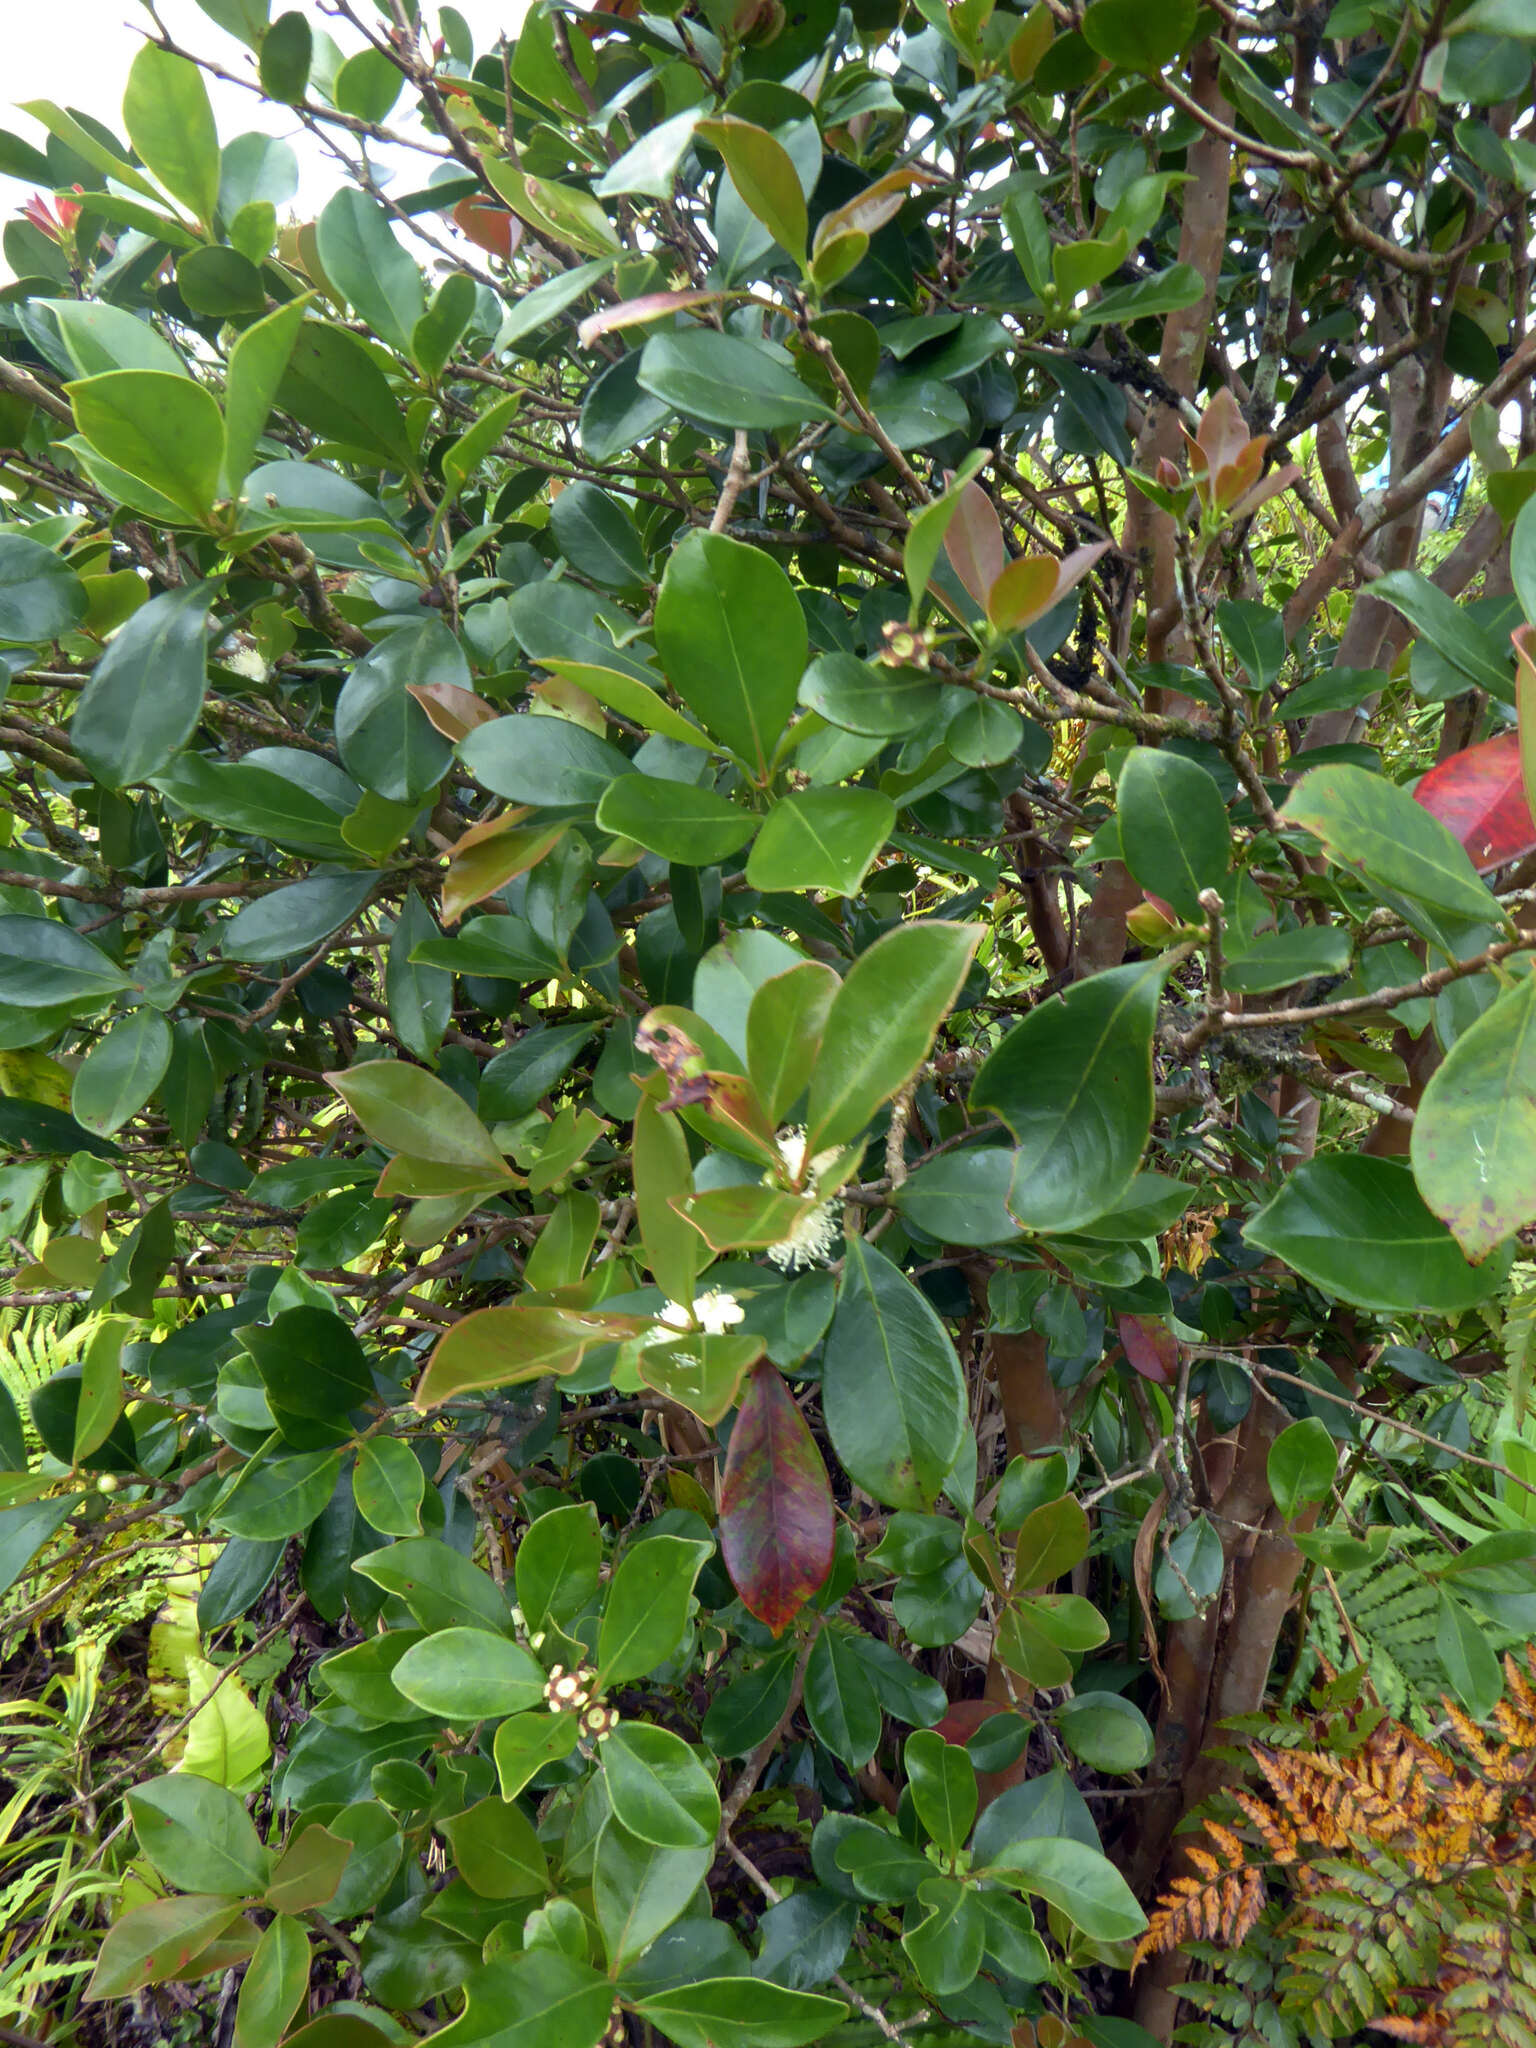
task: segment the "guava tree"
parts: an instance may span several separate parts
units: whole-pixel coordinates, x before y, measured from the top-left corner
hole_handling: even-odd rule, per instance
[[[92,1317],[83,1357],[0,1411],[0,1568],[14,1631],[141,1530],[179,1532],[199,1559],[203,1716],[256,1715],[256,1758],[163,1729],[106,1851],[118,1894],[85,1997],[99,2029],[168,1982],[227,1986],[240,2048],[411,2039],[530,2048],[1169,2040],[1196,1957],[1173,1945],[1128,1973],[1148,1905],[1191,1868],[1179,1823],[1232,1777],[1226,1722],[1343,1665],[1405,1726],[1447,1692],[1476,1723],[1499,1705],[1502,1650],[1536,1634],[1536,1432],[1527,1416],[1536,1184],[1532,947],[1536,556],[1530,7],[1522,0],[1345,0],[1318,10],[1102,0],[550,4],[485,50],[452,7],[199,0],[224,54],[178,44],[150,8],[116,131],[48,100],[0,155],[38,194],[3,236],[15,282],[0,292],[1,1203],[15,1306]],[[291,143],[215,127],[208,75],[280,108],[335,178],[317,219],[295,219]],[[1327,2037],[1406,2009],[1341,1956]],[[299,1646],[263,1719],[240,1670],[289,1636]],[[1281,2038],[1223,2006],[1210,2038]]]

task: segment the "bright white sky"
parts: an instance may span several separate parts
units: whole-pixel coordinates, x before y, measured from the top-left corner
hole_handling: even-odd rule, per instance
[[[151,21],[134,0],[0,0],[3,53],[0,57],[0,124],[39,145],[44,137],[37,123],[14,110],[19,103],[44,98],[93,114],[122,135],[121,100],[128,69]],[[284,109],[262,104],[254,94],[217,80],[208,81],[222,142],[256,127],[286,136],[295,146],[301,162],[301,187],[295,206],[300,215],[312,214],[334,187],[335,171]],[[157,0],[160,17],[177,42],[215,60],[235,74],[255,76],[255,60],[245,47],[218,28],[192,0]],[[474,37],[477,56],[490,46],[503,27],[512,30],[525,10],[525,0],[455,0]],[[273,17],[297,4],[345,50],[361,46],[355,32],[320,9],[317,0],[273,0]],[[0,218],[9,218],[29,198],[29,186],[0,175]],[[436,10],[429,0],[425,18],[435,26]],[[410,103],[402,96],[400,112]]]

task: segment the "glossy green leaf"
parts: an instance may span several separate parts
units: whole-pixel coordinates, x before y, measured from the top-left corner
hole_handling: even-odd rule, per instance
[[[711,789],[639,774],[625,774],[609,784],[597,806],[597,823],[603,830],[633,842],[679,866],[706,867],[725,861],[749,841],[757,827],[757,819]]]
[[[493,1795],[442,1823],[455,1862],[469,1887],[481,1897],[500,1899],[541,1895],[548,1889],[548,1861],[530,1820],[517,1804]]]
[[[128,977],[96,944],[67,927],[48,918],[0,914],[0,1001],[25,1009],[39,1009],[95,1001],[99,1006],[128,987]]]
[[[441,780],[453,761],[453,745],[436,730],[410,689],[438,682],[468,688],[471,675],[455,636],[438,620],[428,619],[392,631],[352,669],[337,701],[335,720],[336,744],[345,768],[364,786],[394,803],[419,803]]]
[[[597,1591],[602,1557],[602,1541],[596,1509],[588,1502],[554,1508],[536,1518],[520,1540],[515,1563],[517,1598],[529,1630],[539,1632],[551,1621],[563,1624],[577,1615]]]
[[[611,1982],[586,1964],[553,1949],[542,1947],[511,1955],[499,1955],[468,1979],[466,2013],[436,2033],[441,2048],[596,2048],[607,2028],[613,1995]],[[338,2043],[336,2048],[352,2048],[352,2044]]]
[[[638,2001],[636,2010],[680,2048],[799,2048],[822,2037],[847,2016],[848,2006],[837,2000],[759,1980],[727,1977],[697,1981]]]
[[[698,123],[696,133],[721,153],[741,200],[784,250],[803,266],[808,228],[806,201],[795,165],[783,144],[771,132],[730,114]]]
[[[1132,1181],[1149,1135],[1153,1105],[1151,1050],[1166,962],[1155,960],[1098,974],[1043,1002],[1012,1030],[980,1068],[971,1092],[972,1112],[990,1110],[1006,1122],[1019,1144],[1008,1208],[1022,1227],[1041,1231],[1068,1230],[1091,1221],[1121,1199]]]
[[[461,1394],[574,1371],[590,1348],[634,1334],[645,1324],[639,1319],[555,1308],[527,1308],[517,1305],[476,1311],[461,1318],[438,1343],[415,1391],[414,1404],[421,1413]]]
[[[630,1545],[609,1581],[595,1657],[603,1690],[643,1677],[669,1658],[678,1647],[687,1624],[695,1581],[709,1553],[709,1546],[677,1535],[658,1535]]]
[[[216,401],[207,390],[187,378],[155,370],[110,371],[65,386],[81,434],[106,460],[142,481],[181,510],[193,524],[207,522],[219,494],[225,454],[223,421]]]
[[[499,1722],[493,1741],[493,1752],[503,1798],[515,1799],[539,1771],[571,1754],[578,1740],[579,1720],[575,1713],[547,1713],[541,1710],[512,1716]]]
[[[517,1713],[543,1700],[546,1680],[544,1668],[527,1652],[501,1634],[472,1627],[452,1627],[435,1632],[411,1647],[395,1667],[391,1677],[396,1689],[424,1711],[451,1721],[473,1721]]]
[[[264,1455],[243,1466],[215,1513],[216,1526],[236,1536],[263,1542],[295,1534],[309,1527],[329,1501],[341,1471],[341,1459],[337,1452],[318,1450],[290,1456]]]
[[[1536,1102],[1524,1077],[1530,1073],[1536,980],[1528,973],[1458,1036],[1426,1085],[1410,1138],[1414,1177],[1428,1207],[1446,1224],[1469,1259],[1482,1259],[1536,1217]]]
[[[76,1072],[71,1095],[71,1111],[83,1126],[101,1136],[111,1135],[142,1110],[162,1081],[171,1060],[173,1043],[170,1026],[158,1012],[145,1006],[120,1019],[91,1048]]]
[[[598,1844],[593,1877],[593,1900],[610,1967],[618,1969],[633,1961],[686,1910],[713,1861],[715,1847],[665,1848],[639,1840],[612,1817],[604,1827]]]
[[[1091,1940],[1113,1942],[1135,1937],[1145,1930],[1146,1918],[1121,1874],[1102,1852],[1073,1839],[1036,1837],[1012,1842],[991,1859],[991,1868],[1007,1871],[1013,1882],[1056,1907]]]
[[[87,593],[78,575],[55,552],[20,534],[0,534],[0,642],[51,642],[77,624],[87,614]]]
[[[748,1075],[771,1123],[780,1125],[805,1087],[806,1069],[814,1067],[832,1002],[841,984],[834,970],[820,961],[809,961],[768,978],[753,992],[746,1023],[746,1050]]]
[[[510,1170],[487,1130],[455,1091],[426,1071],[397,1060],[375,1060],[326,1077],[371,1137],[408,1157],[463,1170],[492,1183],[510,1177]]]
[[[639,1840],[664,1848],[696,1848],[712,1845],[720,1822],[720,1801],[713,1782],[695,1750],[679,1736],[666,1729],[642,1722],[624,1721],[603,1742],[602,1757],[608,1793],[616,1820]]]
[[[832,1002],[809,1088],[806,1147],[809,1153],[848,1142],[862,1132],[877,1110],[909,1081],[929,1051],[935,1033],[956,998],[982,934],[979,926],[926,920],[885,933],[854,962]]]
[[[1451,1685],[1469,1713],[1478,1721],[1486,1721],[1502,1696],[1504,1681],[1502,1669],[1480,1621],[1458,1600],[1442,1586],[1437,1593],[1436,1653]]]
[[[780,430],[834,417],[830,409],[796,375],[777,348],[704,327],[653,334],[641,352],[637,380],[644,391],[684,415],[708,426],[747,430]]]
[[[98,1951],[95,1969],[84,1994],[87,2001],[117,2000],[130,1996],[146,1986],[180,1976],[210,1944],[240,1916],[240,1902],[223,1895],[189,1894],[155,1900],[132,1909],[109,1928]]]
[[[1073,1755],[1091,1769],[1113,1775],[1125,1775],[1145,1768],[1151,1762],[1154,1750],[1154,1734],[1144,1715],[1132,1702],[1115,1693],[1084,1692],[1064,1701],[1055,1713],[1056,1724]]]
[[[1453,1315],[1491,1297],[1502,1283],[1511,1255],[1508,1246],[1472,1266],[1446,1227],[1426,1207],[1405,1164],[1358,1155],[1330,1155],[1307,1162],[1295,1171],[1247,1224],[1244,1237],[1309,1280],[1346,1301],[1387,1312]]]
[[[1380,899],[1400,912],[1427,939],[1454,955],[1458,941],[1480,926],[1502,927],[1506,918],[1459,843],[1442,823],[1387,780],[1355,766],[1337,765],[1311,769],[1293,791],[1283,811],[1284,822],[1302,827],[1320,841],[1330,860],[1359,876]]]
[[[141,47],[130,69],[123,104],[124,124],[137,155],[170,194],[187,206],[202,224],[211,227],[218,206],[221,166],[215,121],[200,69],[188,59],[148,42]]]
[[[369,1525],[384,1535],[409,1536],[421,1534],[421,1507],[425,1489],[425,1475],[420,1462],[408,1444],[397,1438],[382,1436],[369,1439],[360,1446],[353,1484],[357,1508]]]
[[[766,892],[817,889],[851,897],[857,892],[896,822],[896,805],[880,792],[859,787],[799,790],[779,800],[767,814],[747,862],[748,885]]]
[[[1129,752],[1120,773],[1117,793],[1121,846],[1125,863],[1143,887],[1166,900],[1184,919],[1203,923],[1206,914],[1198,899],[1205,889],[1221,891],[1229,873],[1230,835],[1224,803],[1211,776],[1193,761],[1162,749],[1138,746]]]
[[[425,309],[425,292],[418,266],[394,236],[389,214],[378,202],[359,190],[344,187],[327,202],[316,224],[318,252],[325,274],[374,331],[403,354],[409,356],[413,332]]]
[[[407,1538],[354,1560],[354,1569],[388,1592],[402,1598],[422,1628],[437,1631],[455,1627],[502,1629],[509,1623],[508,1599],[489,1576],[436,1537]]]
[[[959,1454],[968,1421],[964,1381],[948,1331],[922,1292],[879,1250],[862,1238],[850,1238],[823,1367],[823,1412],[834,1449],[848,1474],[875,1499],[895,1508],[926,1509],[932,1505]]]
[[[760,778],[765,776],[778,739],[794,710],[808,646],[804,616],[787,575],[766,553],[724,536],[693,532],[670,554],[657,601],[655,627],[657,647],[670,684],[711,734],[729,748]]]
[[[464,765],[486,788],[515,802],[576,808],[594,808],[615,778],[632,772],[630,761],[611,744],[564,718],[521,714],[497,719],[470,732],[457,748]]]
[[[949,1743],[934,1730],[915,1730],[906,1740],[904,1755],[908,1781],[918,1818],[930,1836],[948,1856],[954,1856],[967,1840],[976,1816],[978,1797],[975,1768],[964,1748]]]
[[[375,355],[359,338],[332,322],[308,320],[299,329],[278,382],[276,401],[326,439],[356,450],[360,456],[395,467],[409,467],[411,457],[400,405]]]
[[[242,1980],[236,2007],[234,2035],[235,2048],[276,2048],[306,1997],[310,1973],[310,1936],[301,1922],[285,1914],[277,1914],[264,1929]]]

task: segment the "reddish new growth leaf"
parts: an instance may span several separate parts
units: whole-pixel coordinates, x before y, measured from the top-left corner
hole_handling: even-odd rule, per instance
[[[774,1365],[764,1360],[753,1369],[732,1431],[723,1482],[719,1528],[723,1556],[730,1578],[747,1609],[778,1636],[826,1580],[834,1560],[834,1505],[825,1467],[808,1426]]]
[[[1169,1385],[1176,1379],[1178,1366],[1178,1342],[1166,1326],[1150,1318],[1121,1314],[1117,1319],[1117,1332],[1127,1360],[1140,1376],[1160,1385]]]
[[[453,208],[452,217],[456,226],[472,242],[487,252],[504,260],[508,259],[522,240],[523,223],[509,212],[474,199],[464,199]]]
[[[1536,828],[1524,794],[1518,734],[1510,730],[1439,763],[1420,780],[1414,792],[1415,799],[1453,833],[1480,872],[1499,867],[1536,849]]]

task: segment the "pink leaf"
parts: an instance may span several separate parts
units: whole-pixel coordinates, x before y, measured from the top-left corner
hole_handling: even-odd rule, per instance
[[[1170,1385],[1177,1377],[1179,1353],[1177,1340],[1166,1326],[1150,1318],[1121,1314],[1117,1319],[1117,1332],[1127,1360],[1140,1376],[1159,1385]]]

